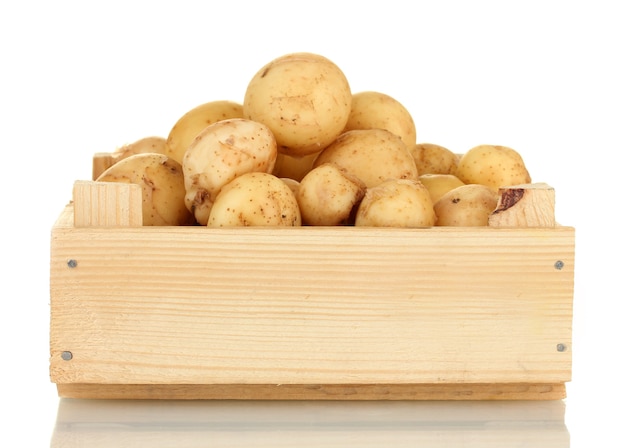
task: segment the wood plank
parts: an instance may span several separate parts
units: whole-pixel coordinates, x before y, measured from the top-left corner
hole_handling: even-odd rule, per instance
[[[142,226],[143,219],[142,214],[142,187],[136,184],[105,182],[75,181],[73,191],[74,213],[74,227],[104,226],[109,227],[130,226]]]
[[[406,400],[452,400],[457,401],[480,400],[559,400],[566,397],[566,389],[563,383],[553,384],[387,384],[365,385],[361,384],[339,385],[307,385],[295,384],[279,385],[257,384],[253,385],[239,384],[212,385],[202,384],[191,385],[155,384],[146,385],[78,384],[57,384],[59,396],[66,398],[97,399],[128,399],[229,400]]]
[[[562,399],[571,376],[571,333],[574,263],[574,229],[535,217],[553,214],[553,189],[535,184],[500,208],[504,214],[493,220],[492,227],[408,229],[340,227],[210,229],[203,227],[141,227],[141,191],[138,185],[89,182],[76,182],[73,202],[65,208],[53,228],[51,246],[51,348],[50,375],[61,396],[84,398],[335,399],[445,399]]]
[[[536,183],[534,184],[525,184],[501,188],[499,190],[498,202],[495,211],[489,216],[489,226],[494,227],[553,227],[556,225],[555,214],[555,192],[553,188],[544,183]]]
[[[568,227],[521,229],[460,228],[411,229],[300,228],[296,229],[121,228],[60,228],[53,230],[51,254],[51,378],[58,383],[222,384],[243,383],[289,384],[472,383],[552,383],[569,381],[571,372],[571,334],[574,258],[574,230]],[[70,361],[63,359],[63,352],[73,353]]]
[[[109,153],[101,152],[94,155],[92,163],[92,180],[96,180],[99,176],[116,162],[115,153]]]

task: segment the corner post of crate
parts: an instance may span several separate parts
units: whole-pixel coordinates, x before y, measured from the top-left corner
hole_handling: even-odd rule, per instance
[[[97,153],[93,156],[92,165],[92,180],[97,180],[98,177],[111,166],[116,162],[116,158],[113,153],[109,153],[101,152],[102,153]]]
[[[489,227],[552,227],[556,227],[555,212],[555,190],[545,183],[532,183],[501,187],[498,193],[498,200],[496,208],[489,218]]]
[[[140,185],[128,183],[85,181],[75,181],[73,189],[74,227],[93,227],[97,226],[112,227],[137,227],[143,225],[142,208],[142,189]]]

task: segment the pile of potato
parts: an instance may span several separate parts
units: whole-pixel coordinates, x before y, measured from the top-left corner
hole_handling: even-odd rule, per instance
[[[241,226],[382,226],[386,227],[483,226],[496,207],[499,187],[530,183],[530,176],[519,153],[505,146],[479,145],[459,155],[442,146],[431,143],[418,143],[415,124],[409,111],[396,99],[382,92],[368,91],[353,93],[344,73],[335,63],[322,56],[309,53],[294,53],[276,58],[256,72],[247,86],[242,104],[226,100],[216,100],[201,104],[182,115],[172,127],[167,137],[147,137],[117,149],[112,155],[113,164],[96,177],[95,181],[139,183],[143,189],[143,225],[200,225],[212,227]]]

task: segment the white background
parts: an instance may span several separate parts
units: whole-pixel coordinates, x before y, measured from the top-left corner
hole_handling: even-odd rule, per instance
[[[179,1],[129,2],[3,2],[0,8],[0,150],[2,155],[0,224],[3,238],[0,306],[2,407],[10,412],[2,417],[3,437],[19,436],[17,446],[47,446],[53,430],[59,401],[48,376],[48,273],[50,228],[70,197],[73,180],[91,177],[91,156],[148,135],[166,136],[174,122],[191,107],[216,98],[241,101],[249,78],[264,64],[285,53],[308,50],[328,57],[343,69],[354,91],[378,90],[396,97],[412,112],[420,141],[440,144],[460,153],[482,142],[510,146],[523,154],[534,181],[548,182],[556,189],[558,222],[576,227],[576,266],[573,381],[568,386],[565,421],[573,447],[604,446],[624,446],[622,423],[624,388],[620,360],[624,351],[623,288],[624,242],[621,213],[625,203],[622,181],[626,123],[625,17],[619,1],[410,1],[220,2]]]

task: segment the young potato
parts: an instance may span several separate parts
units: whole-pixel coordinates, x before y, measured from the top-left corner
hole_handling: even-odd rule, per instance
[[[216,100],[201,104],[188,111],[180,117],[172,127],[166,140],[167,144],[167,150],[166,154],[182,164],[182,160],[187,149],[196,136],[207,126],[221,120],[236,118],[243,118],[243,106],[236,102],[225,100]]]
[[[296,156],[303,156],[320,151],[338,137],[344,128],[350,112],[352,95],[349,84],[344,74],[337,65],[325,57],[310,53],[293,53],[276,58],[260,69],[249,82],[244,96],[243,109],[246,118],[266,124],[274,133],[281,153]]]
[[[455,188],[445,194],[434,204],[434,208],[437,219],[436,226],[488,226],[489,217],[496,207],[498,198],[496,193],[489,187],[479,184],[467,184],[462,186]]]
[[[520,154],[513,149],[504,146],[490,145],[480,145],[472,148],[462,155],[459,161],[455,174],[460,179],[467,184],[480,184],[485,185],[497,192],[499,188],[513,185],[531,183],[531,177]]]
[[[186,207],[184,202],[185,192],[184,181],[181,164],[163,154],[153,153],[140,153],[124,158],[104,171],[96,180],[103,182],[121,182],[139,184],[142,188],[142,206],[143,226],[167,226],[190,225],[195,223],[193,217]]]
[[[372,188],[368,188],[357,210],[355,221],[355,226],[414,228],[429,227],[435,225],[436,217],[429,192],[420,182],[408,179],[390,179]]]
[[[419,176],[419,181],[428,189],[434,204],[444,193],[465,184],[453,174],[424,174]]]
[[[206,226],[212,205],[222,187],[240,175],[251,172],[260,172],[271,173],[276,162],[277,150],[275,139],[268,127],[260,123],[249,120],[236,118],[219,121],[208,126],[195,138],[185,153],[182,164],[186,191],[185,204],[194,215],[198,223]]]
[[[351,175],[335,164],[327,163],[318,166],[310,171],[301,181],[296,196],[304,225],[325,226],[348,225],[353,215],[353,211],[365,194],[366,186],[359,178]]]
[[[354,130],[345,132],[319,154],[313,165],[314,168],[325,163],[333,163],[362,180],[368,188],[373,187],[388,179],[403,179],[418,180],[418,174],[416,166],[410,153],[400,137],[387,130],[381,129],[369,129],[365,130]]]
[[[409,149],[415,161],[419,174],[455,174],[458,163],[459,156],[447,148],[436,144],[428,143],[419,143],[409,147]]]
[[[117,148],[112,154],[114,163],[132,155],[143,153],[152,153],[167,154],[167,142],[164,137],[156,136],[148,136]]]
[[[272,174],[259,172],[253,172],[241,175],[224,186],[217,196],[211,210],[207,225],[209,227],[265,226],[301,226],[301,214],[294,193],[286,183]]]
[[[114,152],[108,153],[98,153],[94,155],[92,166],[92,179],[95,180],[108,168],[118,162],[132,155],[144,153],[151,153],[166,154],[167,150],[166,139],[158,136],[148,136],[140,139],[117,148]]]
[[[385,129],[399,136],[409,149],[416,144],[416,129],[414,121],[408,110],[396,99],[384,93],[373,91],[364,91],[352,94],[352,100],[351,111],[344,131],[363,129],[372,129],[376,128]]]

